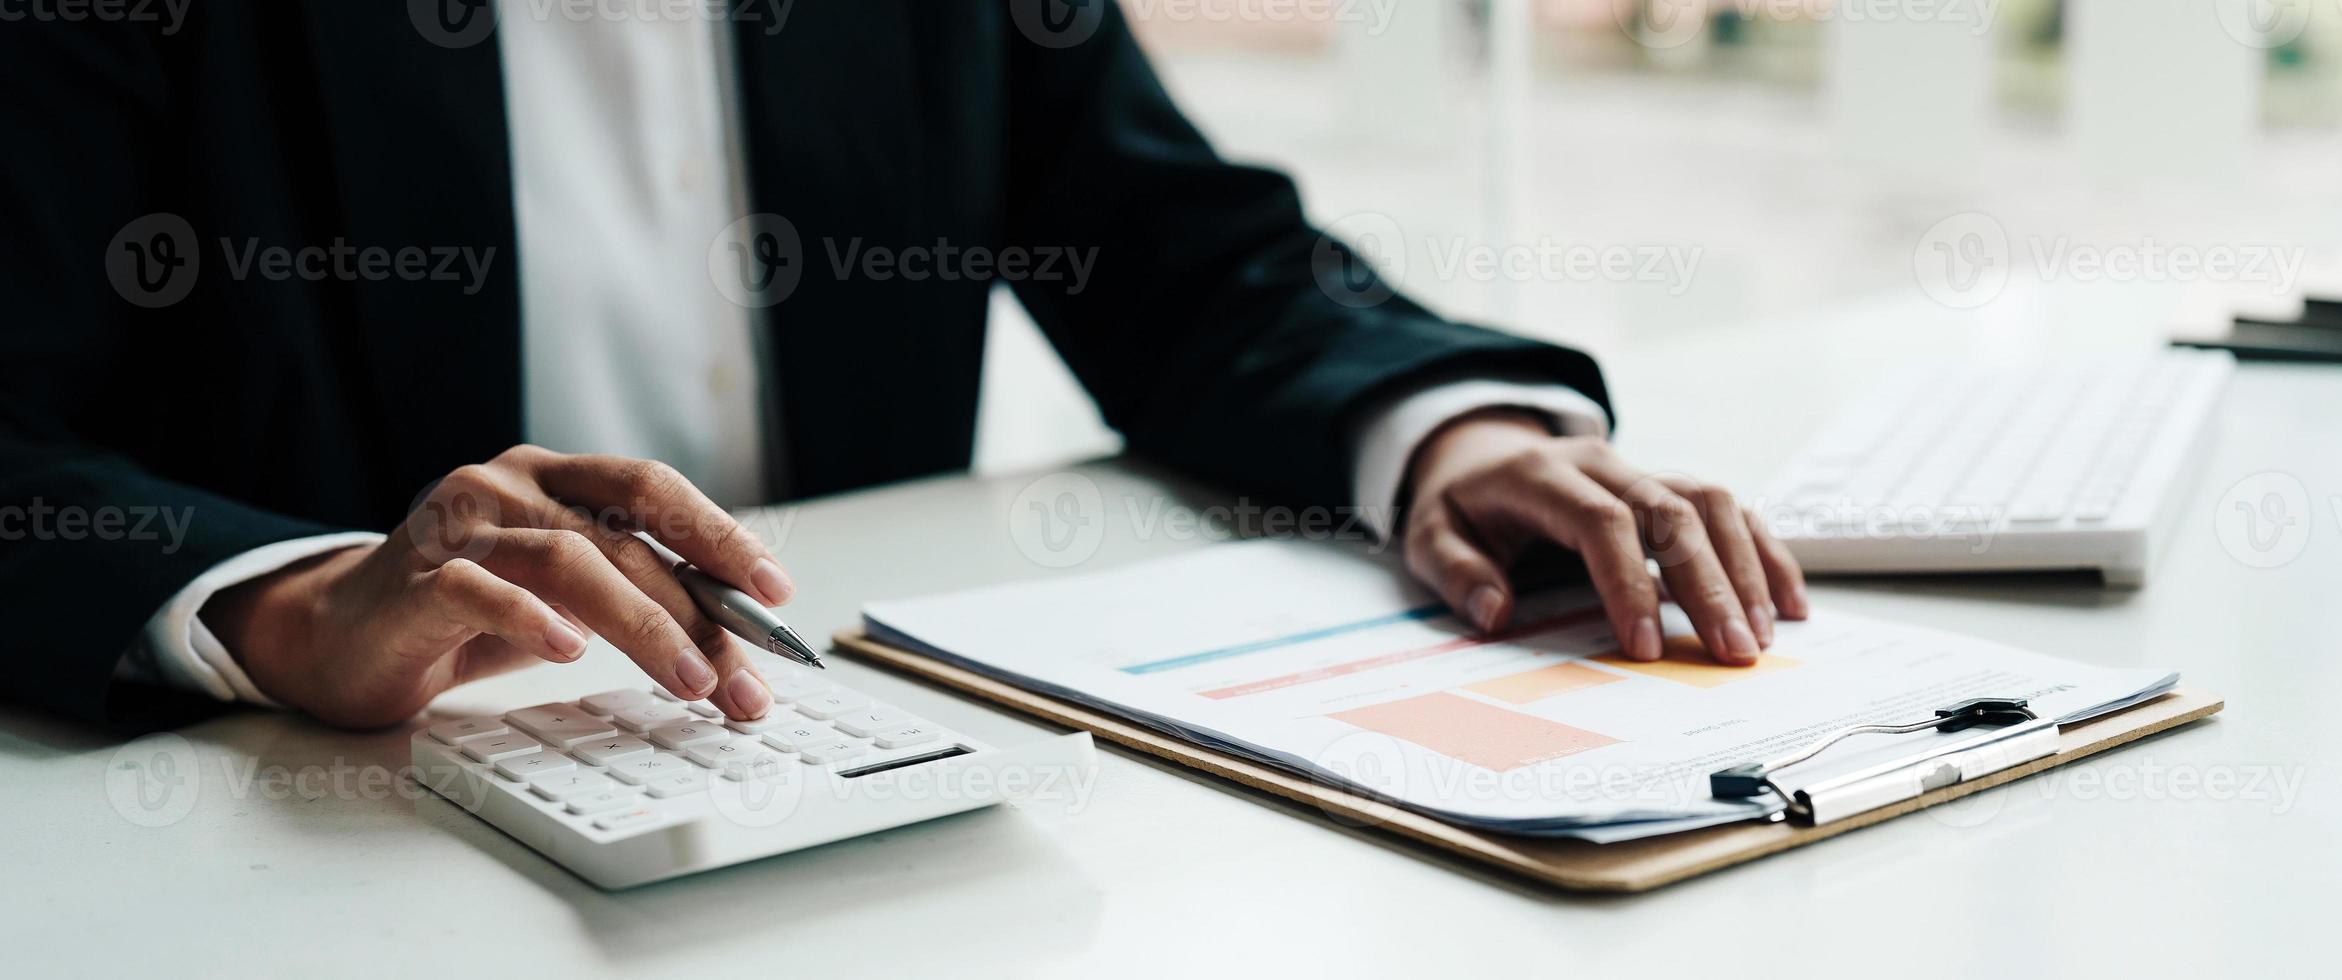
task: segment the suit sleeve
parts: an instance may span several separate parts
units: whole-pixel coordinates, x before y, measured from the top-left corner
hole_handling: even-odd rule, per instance
[[[12,144],[0,157],[0,381],[0,594],[7,595],[9,663],[0,672],[0,699],[105,721],[117,667],[156,612],[206,569],[256,546],[329,530],[239,503],[159,475],[127,452],[115,435],[139,426],[169,426],[171,406],[151,404],[119,369],[144,332],[171,329],[171,310],[135,305],[112,283],[107,265],[116,235],[147,216],[172,211],[171,104],[163,67],[168,40],[153,24],[15,23],[0,33],[0,85],[15,96],[0,102],[0,127]]]
[[[1278,172],[1224,161],[1172,103],[1113,3],[1094,3],[1095,30],[1075,44],[1009,29],[1009,242],[1029,248],[1095,249],[1088,277],[1030,278],[1016,284],[1017,295],[1132,449],[1224,486],[1297,504],[1336,507],[1351,502],[1355,432],[1372,407],[1444,380],[1488,376],[1569,386],[1610,411],[1600,371],[1584,353],[1441,319],[1385,286],[1349,247],[1308,224],[1293,181]]]

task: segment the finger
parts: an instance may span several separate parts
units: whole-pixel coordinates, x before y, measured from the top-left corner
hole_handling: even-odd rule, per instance
[[[694,565],[775,607],[789,601],[794,587],[764,544],[672,467],[660,462],[603,455],[562,455],[538,450],[518,453],[515,461],[530,468],[543,488],[555,498],[600,512],[614,508],[624,514],[627,525],[643,531]]]
[[[1510,618],[1513,600],[1507,577],[1498,562],[1466,536],[1443,505],[1421,510],[1411,524],[1405,550],[1406,563],[1413,574],[1440,594],[1447,605],[1483,633],[1494,633]]]
[[[1672,597],[1691,620],[1703,645],[1718,662],[1736,666],[1753,663],[1760,649],[1735,590],[1709,541],[1709,534],[1697,506],[1658,481],[1613,460],[1589,464],[1587,473],[1633,508],[1645,547],[1655,561]]]
[[[414,591],[422,611],[480,634],[492,635],[514,649],[553,663],[569,663],[581,657],[588,640],[554,609],[530,592],[502,579],[475,562],[459,557],[421,575]]]
[[[1810,604],[1801,567],[1789,550],[1771,532],[1759,514],[1750,509],[1745,515],[1775,602],[1783,618],[1801,621],[1810,615]]]
[[[1708,534],[1708,541],[1733,588],[1759,647],[1768,648],[1773,644],[1777,613],[1765,570],[1740,505],[1727,490],[1683,477],[1664,477],[1661,482],[1697,507]]]
[[[543,517],[550,524],[588,537],[632,584],[668,612],[708,660],[721,681],[708,699],[728,716],[744,720],[762,717],[773,702],[770,689],[736,639],[703,612],[677,579],[664,556],[636,534],[601,524],[574,510],[553,505]]]
[[[491,572],[535,594],[561,603],[599,634],[608,639],[656,681],[676,696],[695,701],[708,696],[717,686],[718,676],[696,643],[664,608],[629,581],[588,537],[572,531],[523,528],[500,531],[483,562]]]
[[[1514,526],[1526,528],[1580,554],[1623,652],[1632,659],[1652,662],[1660,658],[1662,633],[1657,592],[1650,576],[1632,512],[1620,499],[1573,467],[1557,465],[1525,472],[1512,478],[1477,483],[1455,491],[1458,510],[1476,527]]]

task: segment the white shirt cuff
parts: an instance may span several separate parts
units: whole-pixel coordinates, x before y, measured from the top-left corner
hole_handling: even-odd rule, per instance
[[[216,593],[310,557],[343,548],[380,543],[385,535],[369,532],[345,532],[277,542],[239,554],[211,567],[183,588],[149,620],[140,640],[117,667],[116,678],[141,680],[208,694],[221,701],[239,701],[274,707],[275,703],[259,691],[222,643],[198,617],[203,605]]]
[[[1441,426],[1465,414],[1489,408],[1516,408],[1543,414],[1558,435],[1607,437],[1610,420],[1603,407],[1583,394],[1560,384],[1474,379],[1434,385],[1392,401],[1369,415],[1358,430],[1358,453],[1354,474],[1355,500],[1364,524],[1380,539],[1389,540],[1394,533],[1399,505],[1398,494],[1414,454],[1422,441]]]

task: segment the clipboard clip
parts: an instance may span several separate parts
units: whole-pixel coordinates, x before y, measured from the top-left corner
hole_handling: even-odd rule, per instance
[[[1753,799],[1772,792],[1786,801],[1789,815],[1817,826],[2053,754],[2057,748],[2056,721],[2038,717],[2022,698],[1977,698],[1938,709],[1932,718],[1903,724],[1863,724],[1835,730],[1794,753],[1772,760],[1746,763],[1716,771],[1710,775],[1711,796],[1718,799]],[[1841,740],[1860,734],[1906,734],[1930,730],[1949,734],[1973,728],[1996,729],[1982,737],[1932,745],[1913,755],[1810,783],[1793,791],[1782,786],[1775,778],[1782,770],[1810,760]]]

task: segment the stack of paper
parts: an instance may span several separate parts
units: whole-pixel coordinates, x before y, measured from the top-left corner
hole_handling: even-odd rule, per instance
[[[1502,634],[1479,636],[1388,564],[1333,545],[1270,541],[1233,544],[1103,573],[871,604],[864,613],[871,636],[998,679],[1120,716],[1194,742],[1358,790],[1458,824],[1499,832],[1623,840],[1773,814],[1781,801],[1719,801],[1708,796],[1707,774],[1738,763],[1776,757],[1840,726],[1927,718],[1936,708],[1974,697],[2026,697],[2044,715],[2072,722],[2136,703],[2173,687],[2177,674],[2093,667],[1938,631],[1836,613],[1778,625],[1775,646],[1752,667],[1725,667],[1707,658],[1678,609],[1666,609],[1666,657],[1650,664],[1625,659],[1592,594],[1572,590],[1526,597]],[[1967,737],[1862,735],[1798,778],[1808,779],[1912,752],[1908,739]]]

